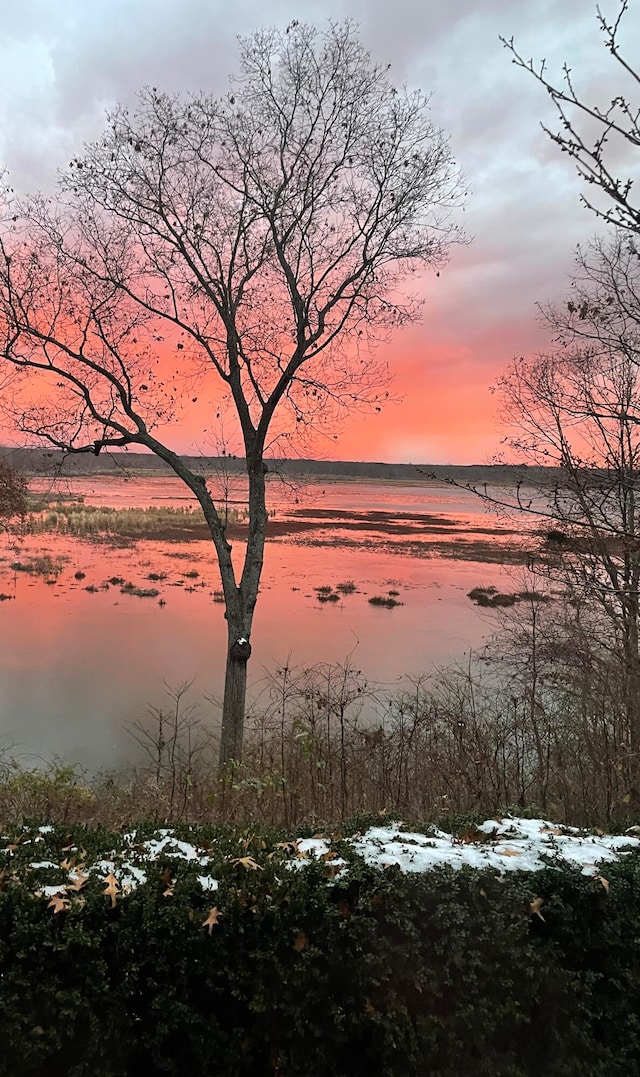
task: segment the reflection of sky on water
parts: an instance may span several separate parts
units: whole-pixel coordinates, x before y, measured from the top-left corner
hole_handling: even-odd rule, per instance
[[[226,637],[222,606],[212,601],[212,592],[221,586],[209,543],[170,544],[143,542],[130,549],[118,549],[44,535],[23,541],[20,559],[46,551],[70,557],[55,586],[7,568],[14,555],[6,546],[0,576],[0,590],[17,596],[0,604],[0,739],[46,757],[55,754],[93,766],[112,766],[131,758],[134,747],[124,731],[125,723],[141,716],[149,704],[163,705],[163,681],[174,687],[193,678],[192,702],[221,693]],[[287,542],[269,544],[252,639],[254,650],[249,677],[255,686],[272,669],[290,659],[291,663],[341,662],[353,651],[353,662],[371,680],[394,684],[403,676],[462,658],[470,647],[479,646],[494,622],[493,614],[479,611],[465,596],[474,585],[510,585],[501,566],[390,554],[379,548],[310,547]],[[415,503],[415,487],[386,487],[371,507],[439,512],[433,503]],[[122,594],[118,585],[90,594],[85,587],[102,585],[111,575],[159,589],[166,604]],[[336,603],[319,604],[314,588],[352,579],[360,591]],[[365,509],[352,484],[332,488],[329,507]],[[141,504],[141,493],[157,502],[157,481],[152,484],[122,484],[129,504]],[[371,607],[367,598],[395,589],[403,606],[390,610]],[[167,580],[150,584],[146,578],[150,572],[167,572]],[[203,700],[201,717],[213,720],[216,710]],[[114,504],[125,504],[102,486],[102,496]],[[196,567],[201,577],[187,580],[184,573]],[[95,503],[99,497],[87,489],[87,502]],[[83,581],[74,580],[76,569],[87,573]]]
[[[314,506],[340,510],[441,513],[460,514],[466,517],[485,514],[486,510],[481,500],[470,492],[444,485],[371,482],[319,481],[315,483],[284,483],[273,477],[268,483],[268,496],[271,507],[284,512],[292,508]],[[196,501],[179,478],[136,478],[114,480],[108,477],[89,477],[60,480],[56,489],[84,497],[87,503],[115,507],[164,505],[177,506]],[[246,501],[246,482],[235,476],[230,481],[229,499],[233,501]],[[51,484],[46,480],[35,480],[30,485],[33,490],[50,492]],[[212,479],[209,484],[212,492],[221,494],[221,480]]]

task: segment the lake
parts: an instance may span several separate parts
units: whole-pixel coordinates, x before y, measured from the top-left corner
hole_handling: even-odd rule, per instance
[[[188,699],[199,706],[202,719],[215,723],[218,711],[207,697],[221,697],[226,637],[223,607],[215,598],[220,582],[211,542],[91,541],[50,533],[28,536],[4,535],[0,545],[0,592],[11,597],[0,603],[0,743],[28,762],[57,756],[93,769],[120,767],[137,756],[126,725],[166,701],[165,685],[175,688],[185,681],[193,682]],[[271,532],[253,631],[249,690],[255,695],[263,688],[267,672],[283,664],[341,663],[347,658],[371,680],[388,685],[399,684],[407,675],[434,671],[443,664],[464,661],[471,648],[479,648],[496,623],[494,612],[478,609],[466,596],[475,585],[517,589],[518,568],[499,563],[522,544],[522,526],[497,519],[469,492],[440,485],[327,481],[296,488],[270,483]],[[86,504],[115,507],[189,504],[188,490],[175,478],[123,479],[93,477],[66,481],[63,492],[84,498]],[[40,576],[12,569],[10,565],[47,553],[54,568]],[[115,578],[160,590],[157,598],[138,598],[105,581]],[[319,602],[316,588],[336,586],[351,580],[357,589],[334,602]],[[368,598],[396,591],[399,605],[392,609],[373,607]],[[240,482],[227,494],[241,508],[245,492]],[[241,536],[234,544],[235,557],[242,554]],[[149,584],[149,573],[166,577]]]

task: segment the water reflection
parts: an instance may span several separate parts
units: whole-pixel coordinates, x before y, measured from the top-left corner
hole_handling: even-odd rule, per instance
[[[116,766],[131,759],[134,747],[125,731],[125,723],[139,717],[149,703],[162,704],[163,686],[194,680],[192,699],[221,695],[226,633],[222,607],[212,595],[221,585],[209,542],[169,543],[142,541],[123,547],[42,534],[25,538],[13,550],[6,539],[0,564],[0,592],[14,596],[0,604],[0,729],[3,741],[20,745],[28,753],[48,757],[55,753],[93,768]],[[353,661],[369,678],[388,683],[463,656],[464,652],[480,644],[493,622],[493,615],[475,608],[465,596],[474,585],[505,585],[505,570],[498,565],[405,555],[390,551],[379,535],[371,534],[356,546],[307,545],[293,537],[269,543],[254,630],[251,681],[256,686],[266,670],[290,660],[296,663],[339,662],[353,651]],[[313,504],[344,509],[439,512],[470,518],[478,506],[424,488],[345,484],[331,488]],[[181,487],[174,479],[119,483],[94,479],[73,481],[74,492],[85,494],[88,503],[116,506],[182,502]],[[34,575],[9,568],[18,558],[23,565],[44,552],[64,560],[58,574]],[[335,585],[352,579],[358,590],[332,603],[319,603],[315,588]],[[105,581],[115,578],[160,591],[156,598],[138,598]],[[391,610],[371,607],[368,598],[396,589],[401,606]],[[202,717],[213,717],[215,708],[204,702]],[[149,583],[149,574],[167,577]]]

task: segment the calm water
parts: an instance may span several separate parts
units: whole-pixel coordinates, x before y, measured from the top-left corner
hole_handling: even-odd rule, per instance
[[[5,537],[0,548],[0,591],[15,597],[0,604],[0,741],[17,747],[27,758],[59,756],[93,768],[118,766],[134,757],[134,746],[126,732],[126,723],[142,716],[149,704],[163,705],[164,686],[194,681],[189,697],[206,720],[215,720],[216,710],[204,697],[221,695],[226,637],[222,606],[212,600],[220,584],[212,548],[208,542],[172,543],[141,541],[127,549],[44,534],[16,542]],[[498,565],[409,553],[401,539],[395,540],[375,530],[345,534],[346,546],[324,521],[318,530],[269,542],[254,628],[250,679],[257,692],[267,671],[286,663],[343,662],[347,655],[372,680],[396,685],[405,676],[459,660],[480,644],[495,624],[492,614],[478,610],[465,595],[475,585],[515,586],[506,569]],[[342,483],[288,490],[275,483],[270,498],[278,520],[309,507],[346,511],[435,514],[458,521],[461,536],[474,526],[491,527],[493,522],[473,496],[446,488],[370,483]],[[68,487],[91,503],[117,507],[186,504],[183,485],[173,479],[126,480],[76,479]],[[44,552],[68,559],[56,578],[33,577],[10,569],[10,562]],[[86,586],[102,587],[112,575],[160,589],[162,601],[121,594],[119,585],[88,593]],[[353,579],[359,590],[336,603],[319,604],[314,588]],[[397,589],[402,605],[391,610],[369,606],[368,597]],[[146,578],[151,571],[167,573],[167,580],[151,584]],[[87,575],[79,582],[73,576],[79,569]],[[197,569],[196,580],[184,575]]]

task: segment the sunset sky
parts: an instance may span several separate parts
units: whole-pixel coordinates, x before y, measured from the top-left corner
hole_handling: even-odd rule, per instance
[[[579,204],[579,185],[574,168],[541,131],[540,120],[555,125],[555,112],[542,88],[513,65],[498,36],[514,37],[523,55],[546,59],[551,77],[559,79],[564,59],[571,65],[579,93],[594,105],[633,88],[604,48],[592,0],[343,0],[301,1],[141,0],[25,0],[5,7],[0,45],[0,160],[9,168],[12,185],[21,193],[54,188],[56,171],[102,130],[104,111],[119,101],[132,101],[137,88],[149,83],[165,89],[223,92],[236,64],[236,37],[266,24],[284,27],[293,17],[322,25],[327,18],[354,17],[375,61],[390,62],[395,80],[433,92],[432,115],[451,135],[453,148],[471,190],[462,222],[473,243],[453,250],[450,265],[439,277],[424,277],[427,301],[422,324],[397,334],[381,351],[396,375],[396,391],[403,399],[379,416],[353,419],[336,444],[318,445],[318,453],[343,459],[466,463],[488,460],[497,449],[500,437],[490,385],[514,354],[526,354],[544,346],[544,335],[536,320],[536,301],[562,297],[576,244],[586,240],[599,228],[596,219]],[[640,1],[632,0],[619,38],[631,61],[640,35]],[[197,416],[174,434],[174,445],[185,452],[200,447]],[[615,17],[619,0],[601,0],[604,14]]]

